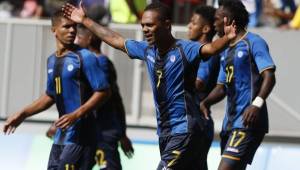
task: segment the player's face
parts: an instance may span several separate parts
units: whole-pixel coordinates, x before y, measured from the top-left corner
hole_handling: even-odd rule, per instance
[[[215,21],[214,23],[215,29],[220,37],[224,35],[224,22],[225,12],[223,8],[224,7],[219,7],[216,12],[215,17]]]
[[[62,17],[60,20],[57,25],[52,28],[55,35],[58,41],[59,41],[63,44],[68,45],[73,44],[76,36],[76,30],[77,32],[76,25],[78,25],[74,22],[66,18]]]
[[[205,24],[205,22],[202,16],[199,15],[194,13],[188,25],[188,38],[191,40],[195,41],[199,40],[202,35],[203,35],[203,31]]]
[[[150,46],[151,45],[156,44],[162,38],[163,38],[167,28],[166,25],[168,24],[162,24],[162,23],[159,19],[159,14],[158,12],[153,10],[148,10],[150,11],[145,11],[142,17],[141,24],[144,35],[146,39]]]

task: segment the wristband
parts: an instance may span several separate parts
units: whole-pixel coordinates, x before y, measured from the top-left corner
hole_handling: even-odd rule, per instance
[[[264,99],[259,96],[258,96],[253,100],[252,105],[253,105],[259,108],[261,108],[262,107],[264,103]]]

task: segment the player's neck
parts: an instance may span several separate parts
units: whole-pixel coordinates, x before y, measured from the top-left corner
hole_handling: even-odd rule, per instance
[[[202,44],[210,43],[212,40],[211,40],[206,37],[208,36],[204,34],[198,38],[198,42]]]
[[[90,47],[89,50],[93,52],[97,57],[101,55],[102,54],[101,50]]]
[[[75,47],[74,44],[65,45],[60,43],[57,43],[57,47],[56,54],[57,57],[62,57],[67,53],[70,51],[73,51],[74,47]]]
[[[230,46],[234,46],[246,36],[248,32],[246,29],[240,29],[242,30],[238,31],[236,38],[234,39],[230,42]]]
[[[164,39],[164,41],[161,41],[161,42],[157,44],[158,51],[160,56],[162,56],[166,54],[173,46],[176,41],[176,39],[172,36],[167,37],[169,38]]]

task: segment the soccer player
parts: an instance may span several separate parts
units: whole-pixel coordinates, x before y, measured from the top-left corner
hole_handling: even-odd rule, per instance
[[[225,48],[229,41],[236,36],[234,24],[224,27],[226,35],[212,43],[203,45],[197,42],[187,41],[174,38],[171,33],[170,9],[162,3],[152,3],[145,8],[141,22],[142,29],[147,41],[125,40],[123,37],[107,28],[101,26],[85,16],[82,6],[78,8],[68,4],[63,8],[65,15],[77,23],[81,23],[85,26],[106,43],[115,48],[127,53],[131,59],[139,59],[144,61],[147,66],[153,91],[157,117],[159,141],[161,160],[157,169],[159,170],[163,169],[176,170],[188,169],[190,170],[199,169],[199,158],[202,155],[204,120],[194,99],[194,88],[196,73],[200,59],[218,53]]]
[[[192,16],[188,25],[188,38],[193,41],[198,41],[202,44],[210,43],[215,35],[216,33],[214,26],[214,17],[216,9],[210,6],[198,6],[195,10]],[[215,87],[219,71],[220,59],[219,55],[215,55],[210,58],[206,61],[200,63],[197,73],[197,76],[195,84],[197,91],[197,104],[200,105],[200,101],[204,99],[211,91]],[[205,141],[204,148],[205,150],[203,155],[204,157],[199,159],[203,160],[203,165],[201,166],[201,170],[208,170],[207,161],[207,155],[210,147],[213,140],[214,132],[214,126],[212,118],[209,116],[205,125],[206,127],[204,133]]]
[[[134,151],[130,140],[126,134],[126,126],[125,111],[124,107],[117,82],[117,76],[115,68],[113,64],[108,57],[101,53],[101,39],[100,39],[87,29],[83,26],[81,24],[78,28],[75,43],[83,48],[87,48],[97,56],[98,62],[100,66],[103,70],[109,82],[111,90],[111,95],[109,99],[99,108],[98,107],[96,116],[97,124],[97,130],[96,128],[97,136],[97,140],[96,161],[97,165],[102,169],[115,170],[120,170],[122,169],[119,152],[118,151],[118,143],[120,140],[121,147],[127,157],[131,158]]]
[[[227,101],[226,112],[223,123],[221,135],[221,148],[222,158],[219,166],[219,170],[241,170],[246,169],[247,164],[251,164],[252,160],[257,149],[261,143],[265,135],[268,131],[268,116],[267,107],[265,101],[268,96],[271,92],[275,84],[275,66],[270,55],[268,46],[264,39],[257,35],[246,30],[248,20],[248,13],[242,2],[238,0],[225,0],[220,2],[220,6],[215,15],[215,26],[217,31],[220,36],[225,35],[222,28],[224,24],[223,17],[228,17],[228,22],[235,21],[237,28],[237,37],[230,42],[230,46],[221,55],[220,71],[217,85],[209,95],[201,104],[201,109],[207,116],[209,113],[209,107],[222,99],[227,95]]]
[[[76,35],[76,23],[64,17],[62,11],[57,11],[52,18],[52,30],[56,38],[56,52],[49,56],[47,63],[47,88],[45,93],[38,99],[20,111],[14,114],[7,119],[2,130],[7,134],[14,133],[15,129],[19,125],[28,117],[41,112],[47,109],[55,103],[59,114],[59,119],[54,123],[58,129],[54,137],[54,143],[52,146],[48,164],[48,170],[57,170],[76,169],[89,170],[93,164],[90,160],[94,158],[95,142],[95,119],[92,113],[95,107],[103,103],[110,94],[109,85],[102,70],[97,63],[97,59],[90,51],[80,48],[73,43]]]

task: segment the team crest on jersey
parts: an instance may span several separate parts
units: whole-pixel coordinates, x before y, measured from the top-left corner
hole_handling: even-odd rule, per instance
[[[238,57],[241,58],[242,58],[244,54],[243,51],[239,51],[237,54]]]
[[[221,58],[221,60],[222,62],[225,58],[223,55]]]
[[[147,57],[148,61],[149,60],[154,63],[155,63],[155,61],[153,57],[149,55]]]
[[[175,62],[176,58],[176,57],[177,56],[174,55],[170,56],[170,60],[173,64]]]
[[[67,70],[71,72],[74,68],[74,67],[71,63],[69,66],[68,64]]]
[[[48,74],[52,73],[53,71],[53,69],[48,69]]]

